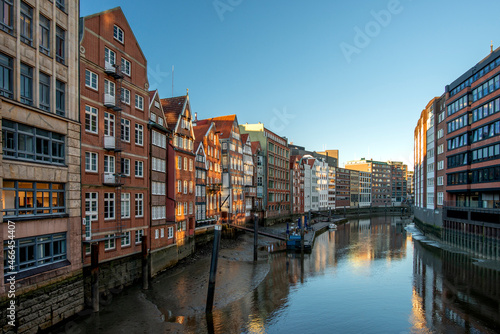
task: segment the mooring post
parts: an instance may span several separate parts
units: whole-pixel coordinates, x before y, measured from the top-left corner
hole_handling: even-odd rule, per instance
[[[94,242],[91,246],[91,296],[93,312],[99,312],[99,253],[98,255],[99,249],[99,244]]]
[[[149,283],[148,262],[148,253],[147,240],[147,236],[143,235],[141,238],[142,246],[142,271],[143,285],[143,289],[146,290],[149,288]]]
[[[221,225],[217,224],[214,230],[214,239],[210,270],[209,281],[206,308],[206,313],[211,313],[212,311],[214,298],[215,286],[217,267],[218,255],[220,243]]]
[[[258,244],[258,219],[257,215],[254,215],[254,262],[256,262],[258,258],[258,248],[257,250]]]
[[[301,253],[302,257],[304,253],[304,232],[305,224],[304,217],[302,217],[301,235]],[[309,218],[310,216],[310,211],[309,213]],[[311,224],[310,220],[309,223],[310,224]]]

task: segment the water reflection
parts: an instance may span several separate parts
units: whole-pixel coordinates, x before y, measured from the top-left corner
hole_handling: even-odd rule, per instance
[[[392,217],[377,217],[370,219],[351,220],[348,224],[339,225],[337,231],[328,231],[318,236],[311,253],[303,256],[299,254],[274,253],[256,266],[250,261],[235,260],[234,252],[220,259],[216,288],[216,302],[212,318],[206,318],[204,312],[206,285],[209,262],[199,261],[193,266],[156,278],[147,296],[130,290],[116,299],[116,305],[100,313],[98,331],[104,333],[128,332],[215,333],[460,333],[500,333],[500,278],[494,262],[476,262],[465,254],[442,249],[438,243],[426,241],[410,221]],[[96,333],[95,327],[84,321],[80,332]]]
[[[476,262],[465,254],[453,252],[427,245],[421,242],[415,242],[413,263],[414,267],[414,327],[419,328],[423,322],[429,327],[437,331],[441,331],[461,333],[499,333],[500,327],[499,311],[500,307],[499,282],[499,270],[487,268]]]

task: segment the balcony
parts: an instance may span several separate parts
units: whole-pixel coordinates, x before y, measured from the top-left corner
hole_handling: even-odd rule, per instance
[[[114,173],[104,173],[103,176],[103,184],[109,186],[119,186],[121,185],[119,175]]]
[[[104,96],[104,103],[103,103],[105,107],[110,108],[116,111],[122,110],[122,108],[118,105],[117,105],[115,96],[111,94],[107,93],[105,93]]]
[[[245,191],[245,195],[251,197],[256,197],[257,193],[256,187],[250,186],[245,186],[244,191]]]
[[[105,64],[104,69],[105,73],[117,79],[123,78],[123,76],[121,73],[119,66],[115,64],[113,64],[107,61],[105,61]]]
[[[117,151],[121,151],[121,150],[116,144],[116,140],[114,136],[104,136],[104,147],[106,150]]]

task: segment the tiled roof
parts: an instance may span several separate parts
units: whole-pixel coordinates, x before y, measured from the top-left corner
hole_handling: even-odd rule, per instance
[[[235,115],[230,115],[211,118],[205,120],[201,120],[196,123],[199,124],[203,124],[207,122],[214,122],[218,132],[220,132],[219,134],[219,138],[222,139],[226,139],[230,137],[232,127],[236,119],[236,115],[234,114]]]
[[[199,146],[200,142],[202,142],[204,137],[205,136],[207,132],[209,127],[210,127],[210,123],[206,122],[208,123],[202,124],[200,125],[198,122],[196,126],[193,126],[194,135],[195,137],[194,146],[195,150],[197,150]]]
[[[179,116],[182,112],[187,96],[180,96],[177,97],[161,99],[161,103],[166,119],[168,126],[170,130],[174,130],[178,120]]]
[[[153,99],[155,94],[157,90],[152,90],[154,91],[149,91],[149,97],[150,101]]]
[[[258,149],[259,151],[261,150],[261,146],[259,141],[252,141],[251,144],[252,154],[256,154]]]
[[[248,139],[249,134],[241,134],[241,140],[243,145],[245,145]]]

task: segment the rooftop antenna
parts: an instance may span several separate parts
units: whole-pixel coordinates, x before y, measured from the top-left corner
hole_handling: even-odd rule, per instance
[[[493,42],[491,41],[490,49],[490,53],[494,52],[493,51]]]
[[[172,65],[172,97],[174,96],[174,92],[173,94],[174,90],[174,65]]]

